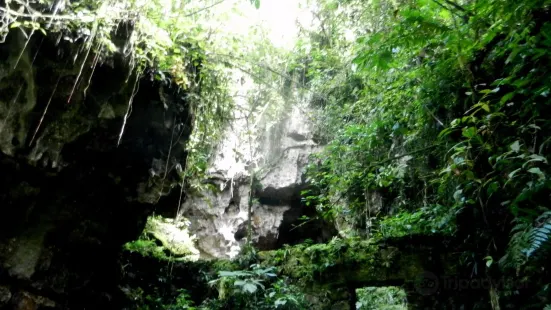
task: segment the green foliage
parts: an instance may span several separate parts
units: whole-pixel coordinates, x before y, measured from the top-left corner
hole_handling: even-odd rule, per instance
[[[184,290],[182,290],[180,294],[177,296],[175,304],[171,305],[166,308],[168,310],[178,310],[182,309],[189,310],[195,310],[198,308],[194,307],[193,308],[193,303],[190,299],[190,295]]]
[[[155,239],[148,239],[142,238],[137,240],[129,242],[124,245],[124,249],[131,252],[135,252],[139,253],[144,256],[149,256],[157,258],[163,260],[171,260],[170,254],[162,245],[158,245]]]
[[[334,40],[351,31],[356,40],[344,40],[329,46],[321,46],[316,52],[334,56],[312,60],[310,73],[312,86],[323,96],[318,125],[319,135],[330,142],[324,153],[318,156],[309,168],[310,181],[314,188],[311,201],[329,217],[348,216],[353,218],[374,217],[378,211],[368,199],[375,192],[391,198],[387,209],[415,210],[434,194],[434,190],[427,186],[433,179],[425,157],[439,147],[432,139],[438,131],[434,118],[434,104],[427,94],[433,84],[444,84],[455,77],[449,77],[441,81],[436,81],[439,72],[444,71],[448,72],[452,64],[445,62],[442,67],[435,67],[426,61],[416,63],[416,56],[421,50],[431,45],[431,60],[449,55],[450,51],[439,46],[443,39],[438,37],[448,35],[451,21],[434,14],[435,7],[433,3],[424,2],[417,11],[414,2],[405,4],[399,8],[389,3],[374,2],[369,9],[361,9],[365,4],[353,1],[337,9],[344,15],[333,18],[331,13],[325,22],[331,24],[334,32],[328,35]],[[451,94],[441,94],[452,86],[448,85],[437,95],[442,99],[449,98]],[[334,10],[333,1],[325,1],[328,11]],[[328,75],[324,71],[334,67],[343,68]],[[365,32],[366,24],[376,32]],[[358,10],[366,13],[357,19]],[[352,14],[356,16],[357,23],[350,20]],[[367,221],[359,225],[367,228]],[[385,23],[393,27],[380,27]],[[345,55],[339,59],[336,54]]]
[[[421,208],[414,212],[403,211],[393,216],[384,216],[378,224],[378,231],[381,238],[400,237],[410,235],[429,235],[437,233],[441,234],[452,235],[455,231],[455,214],[448,209],[440,205],[431,205]]]
[[[297,47],[297,67],[307,69],[308,86],[314,91],[313,101],[318,139],[328,144],[325,150],[313,158],[307,171],[311,189],[302,193],[306,204],[315,205],[322,215],[339,223],[347,223],[355,233],[371,237],[404,236],[410,234],[450,234],[460,237],[472,252],[465,264],[471,266],[473,274],[494,272],[537,275],[549,252],[549,198],[551,187],[549,147],[551,123],[547,116],[550,112],[551,71],[548,65],[551,58],[551,24],[549,20],[550,2],[544,0],[514,1],[510,0],[456,1],[343,1],[323,0],[315,13],[319,26],[310,32],[305,31]],[[484,257],[496,258],[501,264],[490,264]]]
[[[534,223],[528,222],[525,217],[519,217],[514,220],[515,224],[511,231],[512,235],[507,254],[499,262],[505,267],[519,268],[527,263],[533,256],[545,259],[544,257],[549,253],[551,233],[551,211],[546,211],[538,217]]]
[[[407,310],[407,305],[406,294],[404,290],[397,287],[367,287],[356,290],[357,296],[356,309],[361,310]]]
[[[343,239],[334,237],[331,241],[325,244],[301,244],[293,246],[285,246],[281,249],[274,251],[260,253],[263,264],[277,266],[279,273],[286,275],[294,279],[303,285],[314,283],[327,277],[345,276],[347,269],[352,266],[363,266],[357,270],[356,276],[361,276],[361,274],[370,274],[375,275],[384,269],[384,265],[390,265],[390,261],[393,257],[384,257],[378,246],[374,244],[373,240],[363,240],[359,238],[351,238]]]
[[[143,291],[139,291],[133,300],[139,300],[141,305],[138,305],[137,309],[142,310],[152,310],[156,309],[171,310],[197,310],[198,308],[194,307],[189,294],[186,290],[182,289],[178,291],[179,293],[173,301],[168,302],[159,296],[155,295],[147,295],[143,296]]]
[[[230,288],[231,292],[229,293],[240,294],[246,293],[253,294],[260,289],[265,289],[265,287],[262,283],[268,278],[272,278],[277,276],[273,272],[273,268],[267,268],[263,269],[256,265],[252,265],[250,271],[246,270],[230,271],[219,271],[219,278],[210,282],[211,285],[218,285],[218,289],[220,293],[220,298],[225,299],[228,288],[224,285],[227,283],[233,284],[233,288]]]
[[[124,245],[124,249],[131,252],[137,252],[145,256],[154,257],[158,259],[174,261],[193,260],[198,259],[198,251],[195,247],[194,240],[189,234],[187,227],[190,223],[185,219],[178,221],[174,219],[164,218],[160,216],[150,216],[147,220],[144,230],[137,240],[129,242]]]
[[[207,309],[225,309],[229,308],[238,309],[307,309],[307,303],[303,296],[297,288],[289,284],[284,279],[278,279],[275,273],[275,267],[270,267],[264,268],[254,263],[248,270],[222,271],[218,272],[219,277],[209,282],[213,286],[217,288],[219,295],[218,300],[208,300],[201,305]]]
[[[255,4],[253,5],[258,9],[260,6],[260,0],[250,0],[251,4]]]

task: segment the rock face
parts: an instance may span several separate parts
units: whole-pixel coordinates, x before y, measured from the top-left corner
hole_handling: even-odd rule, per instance
[[[176,164],[185,162],[184,146],[191,130],[188,106],[176,89],[153,82],[147,77],[136,81],[123,57],[118,54],[108,58],[92,53],[86,57],[81,44],[56,43],[56,38],[33,36],[28,42],[14,30],[0,47],[0,308],[13,309],[62,308],[81,309],[112,308],[112,301],[120,291],[117,287],[117,256],[122,244],[136,238],[142,230],[148,215],[154,211],[154,202],[162,212],[166,194],[177,181]],[[117,34],[119,42],[124,42],[125,34]],[[119,138],[124,123],[124,134]],[[168,208],[175,209],[176,205],[172,204]]]
[[[213,190],[192,195],[185,201],[181,213],[191,221],[191,232],[197,235],[198,247],[203,257],[234,257],[246,241],[248,226],[248,205],[252,187],[252,243],[260,250],[274,249],[285,243],[292,243],[308,238],[321,241],[331,236],[335,232],[320,221],[313,221],[308,225],[298,227],[298,218],[313,211],[305,208],[301,205],[300,193],[306,185],[303,175],[310,154],[321,149],[313,140],[308,118],[307,108],[296,105],[270,127],[266,126],[271,120],[263,119],[252,144],[243,133],[248,130],[240,116],[234,118],[239,120],[230,126],[209,168]],[[251,183],[252,169],[256,171]]]

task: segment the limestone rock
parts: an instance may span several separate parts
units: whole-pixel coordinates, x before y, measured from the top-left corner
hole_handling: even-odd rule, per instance
[[[0,286],[0,307],[2,307],[8,304],[12,296],[10,288],[6,286]]]
[[[247,137],[247,125],[242,116],[236,115],[234,123],[229,126],[209,167],[212,189],[190,195],[183,205],[181,214],[191,221],[190,231],[197,236],[199,249],[203,257],[232,257],[238,254],[241,247],[246,241],[248,230],[248,207],[251,183],[252,167],[256,167],[252,187],[253,201],[251,219],[253,244],[261,250],[275,249],[284,243],[302,238],[307,239],[313,234],[321,236],[323,228],[315,229],[310,233],[304,231],[288,232],[294,228],[295,223],[304,213],[300,200],[300,192],[305,188],[304,169],[308,163],[309,156],[322,149],[313,140],[306,106],[295,105],[282,117],[276,120],[266,118],[261,121],[254,138]]]
[[[95,56],[92,52],[87,59],[73,61],[81,43],[56,42],[58,37],[37,35],[24,38],[19,29],[12,29],[5,42],[0,44],[0,161],[0,285],[0,305],[5,300],[21,309],[45,308],[62,296],[71,296],[60,309],[111,308],[118,268],[117,255],[125,242],[137,239],[145,225],[147,217],[156,209],[160,213],[167,209],[174,211],[176,205],[169,200],[171,191],[180,181],[176,166],[186,161],[185,145],[191,131],[192,113],[181,92],[173,85],[165,85],[145,77],[137,81],[140,91],[133,95],[133,77],[123,55],[116,53],[96,66],[82,65],[93,61]],[[125,43],[125,34],[117,33],[117,41]],[[132,111],[124,123],[124,117],[131,101]],[[173,139],[173,132],[179,132],[178,138]],[[11,291],[4,289],[9,284]]]
[[[50,309],[56,306],[55,302],[49,299],[42,296],[37,296],[26,291],[21,291],[13,297],[14,301],[14,309],[21,310],[29,310],[46,309]]]

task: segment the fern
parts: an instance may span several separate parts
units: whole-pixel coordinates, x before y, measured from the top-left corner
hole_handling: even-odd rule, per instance
[[[551,211],[547,211],[537,218],[536,222],[538,226],[531,229],[529,233],[529,247],[525,251],[526,256],[529,257],[533,256],[540,249],[548,244],[551,237]]]
[[[511,267],[518,268],[528,262],[529,259],[541,253],[541,251],[548,247],[551,239],[551,211],[544,211],[535,221],[531,221],[525,218],[516,218],[513,223],[515,224],[511,232],[512,235],[506,255],[500,260],[500,264],[504,267]]]
[[[499,262],[502,266],[506,268],[510,267],[517,268],[525,264],[527,260],[527,257],[525,253],[525,249],[529,248],[530,240],[530,233],[532,226],[528,221],[518,218],[512,222],[516,225],[512,228],[511,233],[512,235],[508,246],[507,253],[503,256]]]

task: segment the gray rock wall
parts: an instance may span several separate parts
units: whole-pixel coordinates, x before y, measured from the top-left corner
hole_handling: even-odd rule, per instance
[[[221,141],[218,152],[211,163],[210,170],[216,190],[189,197],[182,207],[182,215],[191,220],[191,232],[197,235],[199,249],[204,257],[232,257],[237,255],[242,246],[246,242],[248,221],[248,205],[251,183],[251,170],[254,169],[256,179],[253,183],[253,195],[254,201],[251,218],[253,234],[253,244],[262,251],[277,248],[282,242],[281,234],[284,229],[286,234],[304,213],[301,209],[300,193],[305,187],[304,170],[308,162],[308,157],[321,149],[312,139],[307,105],[296,105],[289,108],[283,116],[276,120],[264,118],[251,140],[244,134],[247,130],[242,118],[236,117],[237,121],[230,125],[226,137]],[[252,147],[249,141],[254,141]],[[296,236],[300,238],[309,236]]]

